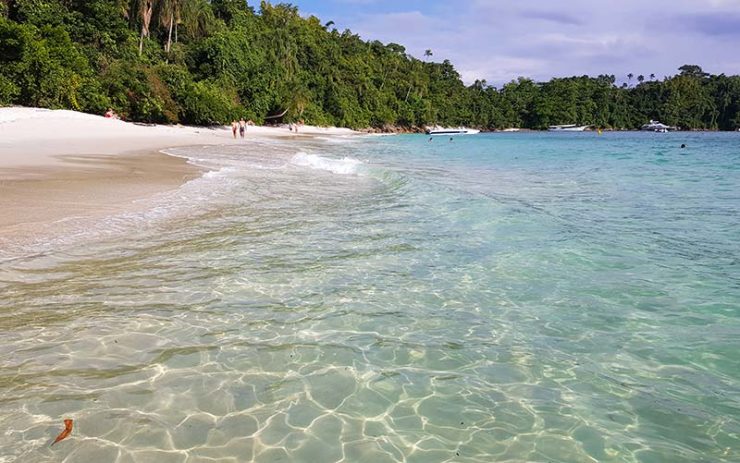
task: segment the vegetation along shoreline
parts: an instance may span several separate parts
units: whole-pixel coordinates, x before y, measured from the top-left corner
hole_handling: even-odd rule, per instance
[[[628,81],[620,85],[614,75],[567,77],[540,83],[523,77],[497,88],[481,80],[466,86],[450,61],[434,62],[431,49],[422,60],[409,55],[401,44],[364,41],[350,30],[340,31],[314,16],[303,18],[295,6],[262,2],[259,6],[240,0],[0,0],[0,106],[16,105],[76,110],[101,115],[110,107],[127,120],[151,123],[202,125],[224,124],[243,117],[259,123],[304,121],[308,124],[388,131],[415,131],[426,125],[468,126],[490,131],[509,128],[543,129],[556,124],[590,125],[600,129],[633,130],[652,119],[687,130],[737,130],[740,126],[740,76],[709,75],[696,65],[682,65],[677,75],[657,79],[655,75],[627,75]]]

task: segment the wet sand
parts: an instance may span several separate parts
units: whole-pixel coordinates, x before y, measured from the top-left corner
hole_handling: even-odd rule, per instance
[[[136,201],[176,188],[201,174],[202,169],[187,163],[185,159],[178,158],[157,152],[140,153],[114,156],[60,156],[62,162],[50,166],[16,167],[0,168],[0,229],[0,238],[22,241],[61,231],[60,221],[73,221],[77,218],[95,218],[138,209]]]

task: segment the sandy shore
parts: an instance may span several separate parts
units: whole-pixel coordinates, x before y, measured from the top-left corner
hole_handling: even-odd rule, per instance
[[[199,175],[200,170],[180,159],[156,152],[141,154],[132,154],[113,157],[93,156],[83,156],[65,159],[63,166],[43,167],[37,166],[30,172],[21,168],[10,169],[11,178],[0,180],[0,208],[4,211],[0,218],[0,236],[19,235],[28,237],[54,231],[54,224],[64,219],[106,216],[136,208],[135,201],[161,192],[177,188],[183,183]]]
[[[27,242],[60,231],[59,221],[66,219],[86,219],[105,216],[136,208],[136,201],[154,194],[177,188],[186,181],[199,175],[202,170],[184,160],[159,153],[158,149],[202,143],[218,143],[228,139],[226,131],[174,127],[142,126],[69,111],[52,111],[27,108],[0,108],[0,211],[0,237],[7,242]]]
[[[139,125],[71,111],[54,111],[31,108],[0,108],[0,211],[0,239],[15,241],[54,232],[60,220],[80,218],[89,219],[135,209],[141,199],[176,188],[203,173],[204,169],[188,163],[185,159],[169,156],[158,151],[171,147],[244,143],[264,137],[301,137],[317,135],[346,135],[354,132],[348,130],[304,127],[297,136],[286,129],[258,127],[249,127],[246,140],[234,140],[230,129]]]

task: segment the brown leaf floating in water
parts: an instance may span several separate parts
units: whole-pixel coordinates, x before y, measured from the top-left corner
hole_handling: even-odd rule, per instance
[[[69,435],[72,431],[73,427],[73,420],[71,419],[66,419],[64,420],[65,428],[57,437],[51,445],[53,446],[55,444],[59,442],[69,436]]]

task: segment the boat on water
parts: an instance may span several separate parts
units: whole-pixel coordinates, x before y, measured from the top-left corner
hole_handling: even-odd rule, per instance
[[[641,128],[642,131],[650,131],[660,133],[666,133],[670,130],[674,130],[674,128],[670,126],[666,125],[654,120],[650,120],[648,124],[643,125]]]
[[[511,127],[513,128],[506,128],[501,131],[503,132],[519,132],[520,130],[520,128],[515,128]]]
[[[427,128],[426,133],[428,135],[466,135],[477,134],[481,131],[476,129],[471,129],[463,127],[453,128],[446,128],[435,126],[436,127]]]
[[[565,131],[568,132],[580,132],[584,131],[591,126],[580,126],[573,124],[568,124],[566,125],[553,125],[548,127],[548,131],[555,132]]]

